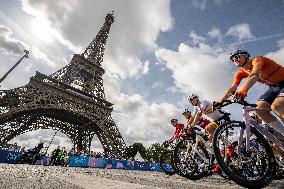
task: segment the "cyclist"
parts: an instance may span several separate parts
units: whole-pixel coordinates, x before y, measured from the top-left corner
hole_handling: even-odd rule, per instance
[[[193,120],[194,119],[191,119],[192,116],[190,111],[187,109],[185,109],[182,113],[187,120],[187,124],[186,127],[190,127],[191,123]],[[198,121],[197,126],[198,124],[201,128],[205,129],[205,128],[210,122],[209,120],[202,117],[200,117],[200,119]],[[195,116],[194,114],[193,116]]]
[[[194,116],[193,115],[189,121],[189,122],[191,126],[189,127],[192,127],[196,125],[200,122],[202,114],[206,115],[207,116],[213,120],[213,121],[205,125],[205,129],[208,134],[208,141],[211,142],[212,142],[213,136],[215,129],[219,126],[221,122],[220,122],[223,118],[224,114],[223,114],[217,110],[213,110],[213,104],[210,102],[206,100],[204,100],[200,101],[198,96],[194,94],[193,94],[188,97],[189,102],[194,106],[195,111]]]
[[[256,104],[258,109],[266,108],[270,108],[279,116],[284,124],[284,67],[272,60],[262,56],[258,56],[251,58],[249,53],[245,50],[237,50],[231,53],[230,59],[234,64],[238,66],[238,70],[235,74],[231,87],[228,88],[223,96],[220,101],[221,104],[227,99],[228,99],[231,93],[235,93],[236,97],[243,99],[247,96],[248,91],[257,81],[269,86],[269,88],[258,100]],[[282,134],[284,134],[284,127],[280,121],[268,111],[257,111],[257,115],[265,122],[274,128]],[[247,78],[246,83],[237,91],[238,86],[239,86],[242,79]]]
[[[180,139],[178,138],[182,137],[183,132],[184,124],[178,123],[178,119],[171,119],[171,125],[175,127],[175,131],[172,136],[168,141],[167,139],[167,143],[171,143],[175,140]]]
[[[194,94],[193,94],[188,97],[189,102],[194,106],[195,112],[194,116],[192,116],[191,120],[189,120],[191,126],[189,127],[192,127],[198,124],[200,121],[202,114],[203,114],[207,116],[213,120],[213,121],[205,125],[205,129],[208,134],[208,142],[212,142],[214,132],[218,126],[222,123],[222,120],[224,120],[224,116],[226,115],[222,114],[219,110],[213,110],[213,104],[210,102],[206,100],[204,100],[200,101],[198,96]],[[213,170],[212,168],[212,173],[221,174],[221,170],[218,164],[217,164]]]

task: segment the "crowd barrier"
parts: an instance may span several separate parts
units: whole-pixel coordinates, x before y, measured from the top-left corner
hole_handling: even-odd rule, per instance
[[[97,158],[85,156],[71,156],[69,160],[69,167],[89,167],[96,168],[117,169],[131,170],[152,171],[160,171],[160,167],[159,163],[148,162],[144,162],[125,160],[116,160],[104,158]],[[21,153],[17,152],[4,150],[0,150],[0,163],[16,163],[17,159],[21,157]],[[49,159],[49,157],[45,157],[35,163],[38,165],[48,165]],[[166,166],[170,168],[171,170],[171,166]]]

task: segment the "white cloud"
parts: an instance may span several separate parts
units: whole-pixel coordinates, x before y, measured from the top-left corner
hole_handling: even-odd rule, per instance
[[[169,87],[166,91],[168,91],[174,93],[180,92],[180,91],[177,87],[173,86]]]
[[[149,71],[149,61],[145,61],[147,62],[144,62],[143,69],[142,73],[145,74],[147,74]]]
[[[274,52],[271,52],[265,55],[266,56],[269,58],[273,59],[275,61],[283,66],[284,66],[284,55],[283,57],[284,51],[284,39],[280,40],[278,42],[279,49]]]
[[[120,101],[115,103],[115,112],[113,113],[113,117],[116,121],[116,123],[119,127],[122,134],[125,138],[128,145],[137,142],[141,142],[147,146],[156,142],[160,142],[169,138],[172,132],[169,126],[170,120],[174,115],[178,114],[177,109],[172,105],[167,103],[155,104],[157,103],[149,104],[144,100],[142,96],[138,95],[138,94],[130,96],[122,94],[119,97]],[[118,102],[124,102],[122,103]]]
[[[205,10],[207,7],[209,2],[210,4],[212,1],[204,0],[192,0],[190,1],[192,5],[196,8],[201,10]],[[213,5],[217,5],[219,8],[224,2],[228,2],[231,0],[213,0],[213,1]]]
[[[197,44],[201,42],[205,41],[205,38],[202,37],[198,35],[193,31],[191,31],[189,35],[190,39],[191,37],[193,42],[195,44]]]
[[[158,142],[162,142],[168,139],[173,132],[168,121],[174,116],[182,118],[181,117],[180,113],[174,105],[167,103],[163,103],[159,104],[155,103],[149,104],[144,98],[144,97],[138,94],[130,95],[125,94],[121,92],[118,79],[108,73],[104,78],[106,97],[108,100],[114,104],[114,110],[112,114],[114,120],[127,144],[128,145],[132,144],[136,142],[141,142],[145,145],[148,146],[153,143]]]
[[[51,67],[54,68],[56,67],[56,63],[51,60],[47,55],[36,46],[32,46],[32,51],[31,49],[32,54],[36,59],[37,60],[40,62],[43,62],[41,63],[46,64]]]
[[[229,29],[226,34],[226,35],[235,37],[236,38],[240,41],[253,38],[254,37],[251,32],[250,30],[250,26],[246,23],[242,23],[244,24],[239,24],[234,26],[230,28]]]
[[[219,28],[214,27],[207,33],[211,38],[215,38],[219,39],[223,36],[222,35],[220,31]]]
[[[229,70],[226,70],[227,65],[228,61],[228,53],[224,50],[201,43],[196,47],[192,47],[185,44],[181,43],[177,52],[170,50],[162,48],[156,51],[156,56],[160,63],[166,65],[166,67],[172,71],[173,77],[175,81],[176,86],[180,89],[186,94],[197,93],[202,97],[206,99],[213,100],[219,99],[224,91],[224,86],[229,86],[231,81],[229,80],[230,76]]]
[[[17,142],[17,145],[20,146],[27,148],[25,149],[33,148],[40,142],[44,142],[44,147],[48,147],[51,140],[55,133],[56,133],[56,134],[48,150],[49,155],[57,146],[66,147],[67,151],[71,150],[72,146],[71,140],[64,134],[60,132],[56,132],[56,131],[49,129],[39,129],[41,130],[36,130],[27,132],[16,137],[9,142],[10,144]]]
[[[192,0],[191,2],[194,7],[202,10],[205,10],[206,6],[208,0]]]
[[[139,1],[119,1],[115,0],[105,1],[99,1],[87,0],[82,3],[78,0],[65,1],[23,0],[23,10],[27,13],[33,16],[40,21],[42,20],[49,27],[51,32],[56,39],[64,44],[68,43],[76,47],[86,48],[92,39],[104,22],[104,18],[107,12],[115,11],[115,21],[112,26],[107,44],[103,65],[107,68],[108,71],[124,79],[130,77],[137,77],[137,75],[145,73],[145,67],[139,57],[145,52],[154,50],[157,46],[156,42],[159,32],[171,29],[172,23],[170,11],[170,0],[158,0],[154,1],[150,0],[141,2]]]
[[[17,55],[22,55],[24,54],[23,50],[28,48],[26,44],[23,42],[13,37],[13,33],[10,28],[7,27],[3,25],[0,25],[0,49],[4,51],[5,53],[9,53]]]

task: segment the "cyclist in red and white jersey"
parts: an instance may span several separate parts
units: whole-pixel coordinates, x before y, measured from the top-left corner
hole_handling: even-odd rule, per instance
[[[193,119],[190,119],[194,116],[196,115],[194,115],[192,116],[191,112],[187,109],[185,109],[182,113],[185,117],[187,119],[187,123],[186,127],[190,127],[191,123],[192,123]],[[198,125],[202,128],[205,129],[206,127],[210,122],[209,120],[202,117],[200,117],[196,125]]]
[[[174,142],[173,141],[178,139],[182,137],[183,136],[183,132],[184,124],[180,123],[178,123],[178,119],[171,119],[171,123],[173,127],[174,126],[175,127],[175,131],[172,136],[167,142],[170,143]]]
[[[191,126],[197,125],[201,118],[202,114],[206,115],[207,116],[213,120],[208,124],[205,125],[205,129],[208,134],[209,134],[208,137],[209,142],[212,142],[214,132],[219,125],[220,125],[220,121],[224,115],[225,114],[223,114],[217,110],[213,110],[213,104],[210,102],[206,100],[204,100],[200,101],[198,96],[193,94],[191,95],[190,95],[188,99],[190,103],[194,106],[195,112],[193,117],[192,115],[192,117],[189,122],[190,122]]]

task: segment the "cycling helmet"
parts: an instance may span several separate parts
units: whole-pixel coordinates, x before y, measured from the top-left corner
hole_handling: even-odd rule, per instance
[[[188,98],[190,101],[196,98],[199,98],[198,95],[192,94],[188,96]]]
[[[190,112],[187,108],[183,110],[182,114],[184,114],[188,112],[189,114]]]
[[[171,119],[171,123],[174,123],[179,121],[176,119]]]
[[[250,54],[245,50],[239,50],[241,49],[237,50],[231,53],[230,56],[230,60],[233,61],[233,60],[236,56],[243,55],[248,55],[249,58],[250,56]]]

